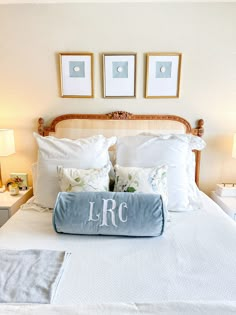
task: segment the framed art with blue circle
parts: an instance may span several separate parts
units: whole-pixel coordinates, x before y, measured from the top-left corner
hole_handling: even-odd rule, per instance
[[[61,96],[64,97],[90,98],[94,98],[93,77],[93,53],[59,53],[60,61],[60,66],[61,88]]]
[[[146,57],[146,87],[145,98],[179,98],[180,82],[181,62],[182,56],[180,53],[147,53]]]
[[[103,53],[103,80],[104,94],[104,98],[122,98],[136,97],[136,53]]]

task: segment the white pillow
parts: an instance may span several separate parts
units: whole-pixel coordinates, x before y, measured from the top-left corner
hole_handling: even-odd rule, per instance
[[[99,168],[93,169],[83,169],[67,168],[63,168],[63,166],[58,166],[57,169],[59,183],[62,192],[82,192],[89,191],[93,192],[98,191],[109,191],[109,176],[110,164],[102,168],[98,169]]]
[[[117,153],[116,160],[117,164],[124,166],[143,167],[153,167],[159,165],[167,165],[168,167],[167,179],[168,195],[168,210],[177,211],[181,211],[192,210],[198,203],[196,184],[189,180],[190,176],[188,173],[190,158],[193,149],[201,149],[205,146],[205,142],[200,138],[192,135],[172,134],[170,135],[146,135],[130,136],[119,138],[117,142]]]
[[[163,166],[150,168],[128,167],[123,167],[116,164],[114,168],[115,172],[115,182],[114,191],[119,192],[152,193],[156,193],[161,194],[164,202],[167,203],[167,166]]]
[[[31,167],[32,173],[32,180],[33,186],[34,196],[35,194],[36,189],[37,173],[37,166],[38,168],[37,163],[36,161],[35,163],[33,163]]]
[[[57,166],[62,165],[63,167],[83,169],[96,168],[102,168],[109,163],[109,159],[108,148],[116,143],[116,137],[106,138],[101,135],[76,140],[64,139],[59,139],[51,136],[43,137],[35,133],[34,134],[39,148],[38,155],[38,163],[35,198],[36,196],[35,202],[44,207],[53,208],[56,200],[57,195],[60,190],[57,174]]]

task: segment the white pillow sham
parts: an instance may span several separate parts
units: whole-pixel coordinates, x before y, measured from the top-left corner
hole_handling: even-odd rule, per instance
[[[128,136],[119,138],[117,142],[116,163],[122,166],[145,167],[153,167],[159,165],[167,165],[168,167],[167,179],[168,197],[167,209],[171,211],[184,211],[191,210],[198,207],[198,189],[194,182],[190,178],[188,171],[190,168],[189,163],[192,163],[192,150],[195,149],[201,150],[205,146],[205,142],[199,137],[183,134],[171,134],[167,135],[148,135]]]
[[[115,172],[115,182],[114,191],[119,192],[123,192],[146,193],[156,193],[162,195],[163,200],[166,205],[167,203],[167,172],[168,166],[161,166],[150,168],[128,167],[123,167],[116,164],[114,168]]]
[[[109,191],[109,176],[110,164],[102,168],[87,169],[65,168],[62,166],[58,166],[57,169],[59,183],[62,192],[84,192],[88,191],[92,192],[99,191]]]
[[[35,133],[33,133],[38,145],[38,160],[37,175],[35,197],[35,202],[44,207],[52,208],[54,207],[57,195],[60,190],[57,174],[57,166],[62,164],[62,167],[83,169],[96,168],[102,168],[110,163],[108,151],[109,147],[115,144],[116,140],[116,137],[106,138],[101,135],[76,140],[64,139],[59,139],[51,136],[43,137]]]
[[[33,163],[31,167],[32,173],[32,180],[33,186],[34,196],[35,194],[36,189],[37,173],[37,166],[38,168],[37,163],[36,161],[35,163]]]

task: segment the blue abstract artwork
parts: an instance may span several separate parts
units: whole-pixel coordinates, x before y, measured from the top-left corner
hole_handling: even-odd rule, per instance
[[[156,78],[171,78],[171,74],[172,62],[162,62],[158,61],[157,63],[156,61]]]
[[[128,78],[128,61],[123,61],[125,62],[121,61],[123,62],[112,62],[112,78]]]
[[[85,62],[81,61],[70,61],[69,64],[69,76],[72,77],[77,77],[84,78],[85,76]]]

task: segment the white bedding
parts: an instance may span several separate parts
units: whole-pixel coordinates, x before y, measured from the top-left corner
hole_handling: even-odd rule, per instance
[[[198,302],[164,302],[148,304],[136,303],[123,303],[101,304],[80,304],[67,306],[57,305],[1,305],[0,310],[1,314],[8,315],[48,315],[122,315],[194,315],[234,315],[236,312],[236,302],[205,302],[202,301]]]
[[[57,297],[54,299],[54,303],[67,305],[78,303],[112,303],[123,302],[156,303],[162,301],[236,301],[236,225],[233,220],[226,216],[212,200],[202,193],[203,206],[201,210],[182,213],[171,213],[171,220],[163,236],[156,238],[139,238],[63,235],[55,233],[52,226],[52,213],[46,212],[41,213],[33,210],[19,210],[0,230],[0,248],[26,249],[28,248],[64,250],[72,253],[70,263],[62,278]]]

